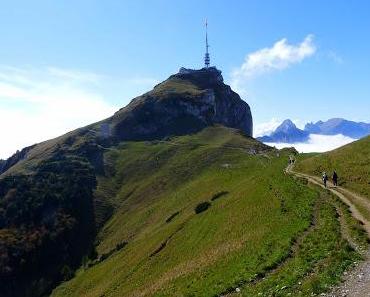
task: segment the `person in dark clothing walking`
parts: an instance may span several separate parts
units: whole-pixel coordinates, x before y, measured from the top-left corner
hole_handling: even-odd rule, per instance
[[[332,178],[333,180],[333,185],[336,186],[337,186],[338,176],[335,170],[334,170]]]
[[[326,189],[327,186],[327,183],[328,177],[325,171],[324,173],[323,171],[322,180]]]

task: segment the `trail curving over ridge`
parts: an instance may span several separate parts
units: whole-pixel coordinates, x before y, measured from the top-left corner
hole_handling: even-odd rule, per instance
[[[329,187],[325,188],[320,178],[303,173],[294,171],[292,163],[286,167],[286,173],[294,175],[298,177],[304,178],[309,182],[331,192],[343,201],[349,208],[353,217],[363,223],[363,227],[370,239],[370,222],[363,213],[361,213],[356,205],[360,206],[362,211],[367,211],[370,215],[370,201],[368,199],[341,187],[336,187],[330,182],[326,183]],[[327,293],[321,296],[334,297],[344,296],[349,297],[370,297],[370,249],[365,255],[365,260],[350,271],[346,272],[342,283]]]
[[[331,182],[327,181],[327,188],[324,187],[320,178],[314,176],[299,172],[293,170],[293,165],[289,165],[286,169],[286,172],[308,180],[309,182],[329,191],[338,197],[349,207],[353,217],[363,223],[363,227],[367,233],[370,239],[370,221],[360,212],[358,208],[355,204],[361,205],[361,207],[369,211],[370,214],[370,201],[367,199],[353,192],[343,188],[339,186],[335,187]],[[351,202],[355,201],[356,203]]]

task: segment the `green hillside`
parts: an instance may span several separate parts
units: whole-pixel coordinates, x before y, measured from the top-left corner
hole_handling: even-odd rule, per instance
[[[314,175],[321,176],[322,172],[325,171],[330,175],[335,169],[339,176],[339,185],[340,185],[361,194],[366,197],[370,197],[370,136],[367,137],[329,152],[320,154],[304,154],[296,165],[296,170]]]
[[[293,149],[276,150],[251,138],[253,123],[249,105],[224,82],[220,70],[212,67],[198,70],[182,69],[152,90],[136,98],[109,118],[47,141],[22,149],[0,164],[0,295],[6,297],[79,296],[230,296],[236,293],[245,296],[309,296],[323,292],[339,280],[343,271],[360,258],[363,250],[367,248],[366,236],[359,223],[352,218],[348,208],[327,192],[310,186],[306,181],[284,173],[289,156],[297,152]],[[354,180],[347,181],[338,164],[339,174],[348,185],[362,184],[362,191],[369,185],[361,177],[368,176],[368,143],[359,142],[351,157],[344,154],[344,162],[352,162]]]
[[[248,296],[266,295],[285,296],[290,292],[294,296],[309,296],[313,293],[319,293],[338,280],[344,269],[360,256],[342,236],[338,215],[339,211],[344,213],[347,226],[359,246],[364,246],[364,235],[359,226],[350,216],[347,208],[325,192],[318,192],[283,172],[291,150],[277,151],[241,134],[235,130],[218,126],[205,129],[197,134],[172,138],[165,141],[124,142],[105,151],[103,173],[97,176],[98,187],[94,193],[96,220],[100,227],[95,244],[97,255],[95,259],[85,260],[73,279],[62,284],[53,291],[52,296],[220,296],[234,292],[237,287],[241,287],[241,294]]]

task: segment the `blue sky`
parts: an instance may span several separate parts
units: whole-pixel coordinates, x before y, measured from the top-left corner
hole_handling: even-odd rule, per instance
[[[204,44],[204,19],[208,17],[211,63],[223,71],[225,81],[235,87],[252,108],[256,131],[267,130],[283,119],[290,118],[301,124],[308,121],[325,120],[333,116],[370,122],[370,41],[369,37],[370,19],[370,1],[357,1],[332,0],[320,1],[260,1],[171,1],[167,0],[103,1],[15,1],[1,2],[0,17],[0,136],[1,140],[0,157],[6,157],[18,148],[56,136],[69,130],[103,118],[178,70],[181,66],[199,68],[203,66]]]

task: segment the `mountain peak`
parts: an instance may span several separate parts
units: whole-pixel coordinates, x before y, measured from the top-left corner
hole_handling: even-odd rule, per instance
[[[294,126],[296,125],[289,119],[287,119],[283,121],[281,125],[285,125],[283,124],[287,125],[286,124]]]
[[[296,125],[289,119],[284,120],[280,125],[279,125],[275,131],[276,132],[288,132],[290,131],[288,130],[297,129]]]
[[[281,142],[292,143],[306,141],[308,138],[308,133],[296,127],[296,125],[289,119],[287,119],[282,122],[270,136],[265,136],[257,138],[261,141],[266,142]]]
[[[107,120],[111,130],[118,140],[140,140],[159,139],[169,136],[193,133],[213,124],[220,124],[228,127],[240,129],[248,136],[252,136],[252,115],[248,104],[227,85],[223,83],[223,78],[220,71],[215,67],[210,67],[197,70],[181,68],[179,72],[171,76],[166,80],[154,87],[154,89],[132,100],[129,105],[117,112],[112,118]]]
[[[203,83],[223,83],[223,79],[222,72],[215,67],[211,67],[199,69],[190,69],[182,67],[181,67],[178,73],[173,75],[174,76],[179,78],[195,80],[199,81],[203,81]]]

